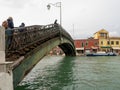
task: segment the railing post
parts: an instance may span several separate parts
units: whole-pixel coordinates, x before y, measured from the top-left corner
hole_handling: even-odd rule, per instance
[[[5,29],[4,28],[0,26],[0,90],[13,90],[13,80],[12,69],[10,68],[11,62],[6,62],[5,55]]]

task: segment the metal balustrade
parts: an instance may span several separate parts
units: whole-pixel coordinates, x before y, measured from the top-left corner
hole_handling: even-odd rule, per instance
[[[35,43],[39,43],[39,45],[50,39],[57,37],[61,37],[61,36],[66,38],[72,42],[73,42],[73,41],[70,35],[58,24],[51,24],[49,25],[36,25],[24,27],[17,27],[13,29],[9,30],[11,31],[8,31],[12,33],[8,35],[6,33],[6,56],[12,54],[10,53],[22,52],[20,51],[31,46],[32,45],[37,44]]]

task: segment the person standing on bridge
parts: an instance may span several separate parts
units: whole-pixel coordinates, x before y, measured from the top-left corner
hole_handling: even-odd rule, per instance
[[[21,33],[20,37],[23,38],[19,41],[23,44],[25,44],[26,35],[25,31],[26,31],[25,27],[25,23],[23,21],[20,26],[18,27],[20,27],[19,32]]]
[[[12,38],[13,30],[11,30],[8,26],[8,21],[6,20],[4,21],[3,21],[2,25],[5,29],[5,33],[6,37],[5,36],[6,40],[6,49],[9,49],[11,42]]]
[[[18,27],[25,27],[25,23],[22,22],[20,26]]]
[[[54,22],[54,24],[57,24],[57,18]]]
[[[2,22],[2,26],[6,29],[8,28],[8,22],[6,20]]]
[[[13,19],[14,18],[10,17],[7,19],[8,25],[8,27],[11,29],[15,28],[14,27]]]
[[[22,22],[20,26],[19,27],[23,27],[19,29],[20,33],[21,32],[25,31],[25,28],[22,28],[25,27],[25,23]]]

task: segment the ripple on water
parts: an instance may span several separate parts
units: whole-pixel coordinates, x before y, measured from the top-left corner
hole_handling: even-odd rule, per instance
[[[32,72],[28,74],[28,75],[20,84],[15,90],[120,90],[120,61],[119,59],[120,57],[68,57],[64,58],[59,56],[55,56],[51,57],[46,57],[38,63],[32,71]],[[18,88],[23,88],[21,89]]]

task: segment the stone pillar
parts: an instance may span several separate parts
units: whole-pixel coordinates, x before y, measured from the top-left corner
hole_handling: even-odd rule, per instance
[[[12,69],[10,69],[10,64],[12,63],[8,62],[4,62],[6,63],[0,63],[0,90],[13,90],[13,80]]]
[[[13,90],[13,79],[12,68],[11,70],[10,65],[13,63],[9,62],[6,62],[5,57],[5,29],[4,28],[0,26],[0,90]]]
[[[2,27],[0,27],[0,63],[6,62],[5,61],[5,29]]]

